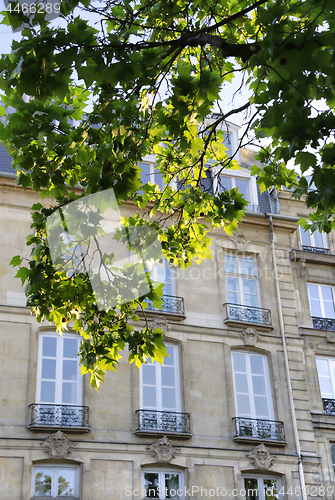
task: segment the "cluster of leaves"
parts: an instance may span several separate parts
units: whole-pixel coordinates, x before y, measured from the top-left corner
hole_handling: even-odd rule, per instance
[[[33,246],[29,267],[21,267],[18,275],[26,285],[27,301],[39,322],[45,319],[55,322],[60,332],[69,324],[84,337],[81,351],[83,366],[92,373],[96,385],[106,369],[114,368],[121,350],[126,344],[130,350],[130,358],[140,363],[149,355],[159,360],[163,352],[162,332],[132,326],[137,320],[136,307],[145,307],[145,298],[159,302],[159,289],[137,300],[101,312],[97,307],[88,276],[79,272],[71,276],[53,267],[46,237],[46,221],[54,211],[79,198],[113,188],[119,205],[132,199],[139,212],[127,221],[133,226],[149,222],[159,235],[165,258],[183,268],[210,256],[208,231],[221,226],[231,235],[242,216],[246,203],[236,188],[216,195],[208,180],[215,182],[223,168],[238,168],[235,150],[229,158],[224,143],[227,131],[226,120],[235,113],[246,111],[247,127],[238,147],[249,142],[247,134],[253,124],[257,138],[268,137],[271,144],[260,149],[259,158],[265,167],[253,167],[263,189],[274,185],[295,187],[295,196],[307,195],[307,204],[316,209],[316,217],[325,231],[330,229],[335,208],[334,156],[334,30],[335,14],[330,0],[196,0],[136,0],[110,1],[103,5],[93,1],[65,0],[62,4],[62,16],[66,22],[66,28],[54,28],[41,19],[28,20],[6,13],[3,22],[19,25],[23,20],[32,24],[22,32],[22,41],[13,43],[11,54],[2,57],[0,63],[0,85],[4,109],[13,110],[0,125],[0,137],[11,156],[18,173],[17,184],[53,199],[54,207],[46,209],[39,204],[33,207],[33,232],[27,243]],[[220,98],[225,85],[241,72],[247,75],[253,96],[244,105],[225,114],[213,114],[220,106]],[[164,188],[143,180],[138,164],[150,153],[156,154],[156,169],[164,178]],[[311,166],[312,178],[300,177],[286,165],[292,157],[304,175]],[[98,29],[83,18],[87,12],[92,15]],[[328,108],[318,109],[319,103],[326,101]],[[15,265],[22,262],[18,257],[11,262]]]

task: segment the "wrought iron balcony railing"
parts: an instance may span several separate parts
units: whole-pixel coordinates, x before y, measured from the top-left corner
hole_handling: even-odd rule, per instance
[[[148,302],[148,306],[147,310],[154,311],[160,311],[175,314],[184,315],[184,301],[183,297],[164,295],[162,299],[163,304],[161,309],[154,307],[152,301],[146,301]]]
[[[315,329],[327,331],[335,331],[335,319],[330,318],[312,317],[312,321],[313,329]]]
[[[171,433],[190,434],[190,414],[184,413],[138,409],[136,412],[138,416],[138,428],[136,432],[141,431],[150,431],[166,433]]]
[[[331,415],[335,415],[335,399],[332,399],[322,398],[324,413],[327,414]]]
[[[75,406],[51,404],[29,404],[30,412],[30,423],[28,424],[28,428],[34,427],[35,428],[41,427],[56,428],[60,427],[65,428],[89,428],[89,406]]]
[[[226,320],[247,322],[248,323],[254,323],[267,326],[272,326],[271,314],[271,310],[250,306],[242,305],[227,303],[223,305],[226,309]]]
[[[244,438],[249,437],[261,440],[268,440],[281,442],[285,442],[285,437],[284,426],[283,422],[277,421],[256,419],[240,417],[236,417],[232,420],[235,420],[235,424],[236,432],[235,438],[243,437]]]
[[[305,251],[314,253],[329,254],[329,250],[328,248],[316,247],[302,245],[302,249]]]

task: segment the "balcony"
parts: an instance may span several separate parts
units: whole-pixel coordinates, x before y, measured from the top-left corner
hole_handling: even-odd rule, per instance
[[[238,417],[234,417],[236,433],[234,437],[234,441],[256,441],[267,442],[268,444],[285,445],[285,435],[283,422],[270,420],[266,420]]]
[[[162,298],[162,308],[155,308],[151,300],[147,300],[148,306],[145,310],[146,315],[148,313],[152,315],[156,315],[157,313],[164,314],[168,315],[174,319],[179,320],[185,319],[184,301],[184,297],[165,295]],[[138,311],[140,313],[144,312],[139,308]]]
[[[242,305],[226,303],[223,306],[225,310],[225,318],[224,322],[229,324],[246,325],[244,324],[252,325],[258,327],[262,327],[263,329],[272,330],[272,325],[271,312],[269,309],[265,309],[251,306]]]
[[[89,425],[89,406],[74,406],[50,404],[29,404],[30,421],[27,427],[29,430],[40,431],[58,429],[62,429],[75,432],[87,432],[90,430]]]
[[[335,319],[329,318],[315,317],[311,317],[312,321],[313,329],[335,332]]]
[[[322,398],[324,413],[328,415],[335,415],[335,401],[334,399],[330,399]]]
[[[138,418],[138,427],[134,433],[138,435],[165,435],[183,438],[191,438],[190,427],[190,413],[183,413],[140,409],[136,411]]]
[[[329,249],[327,248],[315,247],[302,245],[302,247],[303,251],[315,253],[324,254],[329,254]]]

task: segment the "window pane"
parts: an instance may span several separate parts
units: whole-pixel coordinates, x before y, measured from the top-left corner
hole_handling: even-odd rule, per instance
[[[237,394],[236,398],[237,404],[237,410],[238,416],[249,416],[251,415],[249,397],[250,396],[246,395]]]
[[[177,494],[177,492],[179,488],[179,474],[167,473],[169,474],[165,474],[165,483],[166,499],[176,499],[181,498]]]
[[[142,376],[143,384],[155,385],[156,383],[156,367],[152,365],[150,366],[146,365],[142,365],[141,369],[142,371]]]
[[[78,365],[77,361],[65,360],[63,360],[63,380],[69,380],[76,381],[77,379]]]
[[[335,318],[335,313],[333,299],[333,295],[331,287],[323,286],[321,286],[321,292],[323,301],[324,311],[324,317],[329,318]]]
[[[219,176],[218,181],[218,192],[222,194],[223,190],[231,190],[232,188],[232,181],[230,177],[224,176]]]
[[[308,230],[306,231],[302,228],[300,228],[301,239],[303,247],[304,246],[311,246],[310,235]]]
[[[331,450],[332,462],[334,469],[335,467],[334,468],[335,465],[335,445],[331,445]]]
[[[63,382],[62,387],[62,403],[67,404],[73,404],[73,405],[77,404],[77,383],[73,383]]]
[[[234,367],[235,372],[244,372],[245,374],[246,370],[245,356],[243,353],[239,353],[235,352],[233,353]]]
[[[330,378],[324,377],[319,377],[320,385],[321,396],[325,398],[332,398],[333,396],[333,394],[331,382]]]
[[[156,408],[157,404],[156,403],[156,387],[152,387],[144,386],[143,389],[143,406],[145,407],[152,408]]]
[[[58,496],[74,496],[75,480],[75,470],[71,469],[58,469]]]
[[[236,392],[241,393],[248,393],[248,389],[247,376],[246,374],[240,374],[236,373],[235,376],[235,382]]]
[[[162,388],[162,408],[166,410],[168,409],[173,410],[177,409],[176,408],[176,398],[175,389],[173,388]]]
[[[315,317],[322,317],[321,307],[320,304],[317,285],[312,285],[308,284],[308,290],[310,306],[311,311],[311,315]]]
[[[324,246],[323,237],[322,239],[322,234],[317,230],[315,230],[313,234],[314,240],[314,246],[316,247],[323,248]]]
[[[227,149],[226,154],[227,152],[228,156],[232,156],[232,149],[231,134],[226,134],[224,138],[224,145]]]
[[[54,359],[50,359],[46,358],[48,359],[42,359],[42,378],[45,379],[53,379],[53,381],[56,377],[56,360]]]
[[[252,378],[253,390],[254,394],[261,395],[266,395],[266,388],[265,381],[264,377],[260,376],[253,376]]]
[[[159,477],[158,473],[144,473],[144,488],[146,493],[145,494],[146,498],[159,498]]]
[[[46,469],[38,468],[37,470],[36,468],[35,483],[35,492],[34,492],[36,496],[51,496],[52,471],[50,469]]]
[[[231,273],[237,273],[237,261],[236,257],[227,255],[224,256],[225,271]]]
[[[230,291],[238,292],[239,290],[238,283],[238,279],[236,278],[232,278],[228,277],[227,280],[227,290]]]
[[[317,367],[319,376],[325,376],[330,377],[329,368],[328,360],[324,359],[318,359],[316,360],[317,364]]]
[[[265,479],[263,480],[264,484],[264,492],[265,500],[275,500],[279,498],[277,480],[275,479]]]
[[[250,202],[249,185],[249,181],[247,180],[237,178],[235,179],[236,187],[238,188],[240,193],[243,194],[244,198],[246,201]]]
[[[257,500],[259,499],[258,486],[258,482],[256,478],[244,478],[244,487],[246,491],[246,500]]]
[[[43,337],[43,345],[42,354],[43,356],[56,357],[57,338],[47,337]]]
[[[162,174],[160,173],[158,168],[155,167],[154,170],[154,181],[159,187],[162,192],[164,188],[164,182]]]
[[[78,350],[78,343],[77,339],[70,339],[64,338],[63,345],[63,357],[68,358],[77,358]]]
[[[174,387],[175,385],[175,375],[174,368],[172,367],[162,367],[161,370],[162,385],[165,386]]]
[[[227,299],[229,304],[239,304],[241,303],[240,299],[240,295],[238,292],[234,292],[228,291],[227,294]],[[237,313],[236,309],[235,307],[234,314]]]
[[[55,382],[51,382],[43,381],[41,383],[41,394],[40,399],[41,403],[54,403],[55,401]]]
[[[263,374],[264,372],[263,364],[263,360],[262,356],[258,355],[251,355],[250,358],[251,373],[254,374]]]
[[[259,396],[254,396],[255,408],[256,413],[256,417],[269,417],[269,413],[268,406],[267,397]]]
[[[256,275],[255,263],[254,259],[246,258],[241,258],[241,273],[244,274]]]
[[[174,365],[174,347],[170,345],[171,346],[167,346],[167,350],[169,357],[164,359],[164,364],[167,365]]]

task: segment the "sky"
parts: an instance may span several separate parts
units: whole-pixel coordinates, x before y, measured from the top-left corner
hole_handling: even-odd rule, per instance
[[[230,84],[226,84],[222,93],[221,109],[225,113],[237,107],[244,105],[247,101],[250,94],[245,86],[245,84],[241,90],[239,88],[241,84],[240,75]],[[5,54],[11,52],[11,45],[13,40],[19,41],[21,38],[21,32],[13,33],[12,28],[8,26],[0,24],[0,54]],[[239,126],[242,126],[244,122],[244,114],[240,114],[238,115],[232,115],[228,120]],[[0,11],[5,10],[4,0],[0,0]],[[56,26],[60,24],[60,19],[58,18],[51,23]],[[21,4],[22,0],[20,0]]]

